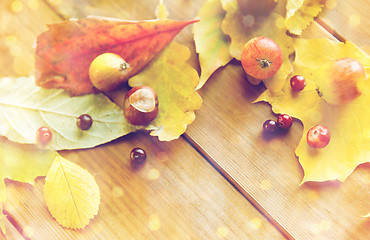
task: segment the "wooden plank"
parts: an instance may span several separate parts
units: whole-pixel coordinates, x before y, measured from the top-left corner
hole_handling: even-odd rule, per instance
[[[370,25],[368,22],[368,18],[370,6],[370,2],[367,0],[347,1],[343,0],[328,0],[326,3],[326,7],[320,15],[320,19],[332,29],[345,39],[352,41],[368,53],[370,53]]]
[[[101,190],[101,204],[99,214],[84,231],[75,231],[63,228],[51,217],[43,200],[43,178],[37,179],[35,187],[25,183],[7,181],[7,200],[4,207],[13,220],[14,224],[21,227],[20,231],[28,238],[35,239],[173,239],[214,239],[221,238],[240,239],[244,238],[273,239],[285,239],[282,235],[225,179],[185,140],[181,139],[168,143],[160,142],[144,133],[135,133],[105,145],[88,150],[72,151],[64,151],[63,155],[93,173]],[[15,56],[11,55],[9,41],[21,48],[23,54],[32,54],[31,44],[35,38],[44,28],[44,24],[59,21],[59,14],[55,14],[41,1],[37,12],[31,12],[27,6],[23,5],[21,11],[9,12],[9,7],[14,1],[6,1],[0,11],[0,16],[10,24],[0,32],[5,36],[17,36],[8,38],[7,42],[0,42],[0,46],[10,54],[0,56],[4,68],[0,72],[1,76],[32,73],[33,59],[24,63],[23,71],[18,72],[12,67]],[[141,169],[133,169],[129,162],[129,153],[133,147],[141,146],[147,151],[148,159]]]
[[[188,130],[186,136],[243,194],[288,236],[293,239],[367,239],[370,234],[367,219],[362,217],[370,209],[369,172],[370,164],[364,164],[358,167],[345,183],[332,182],[300,185],[303,175],[303,171],[296,158],[294,151],[302,135],[303,126],[297,119],[288,133],[268,140],[261,136],[262,125],[265,120],[276,118],[268,105],[263,103],[251,104],[265,88],[260,86],[255,87],[249,84],[244,77],[244,73],[239,61],[234,61],[224,68],[217,71],[211,78],[200,92],[204,100],[204,105],[197,113],[197,118]],[[305,37],[332,37],[315,23],[304,33]]]
[[[1,232],[0,235],[0,239],[9,240],[29,240],[25,238],[24,238],[20,232],[18,232],[23,230],[21,229],[18,230],[14,225],[14,224],[7,219],[5,221],[6,234],[4,235],[3,236]]]
[[[220,237],[226,237],[232,239],[284,239],[282,235],[239,193],[183,139],[167,143],[158,141],[144,133],[137,133],[97,148],[88,150],[72,151],[66,151],[61,154],[93,173],[101,190],[101,204],[98,216],[82,231],[75,231],[62,228],[53,220],[46,207],[43,198],[43,178],[37,179],[35,188],[28,184],[13,182],[7,182],[8,200],[4,206],[20,226],[27,227],[30,239],[172,239],[216,239]],[[148,155],[147,161],[140,169],[133,169],[130,164],[129,153],[132,148],[137,146],[142,147],[146,150]]]

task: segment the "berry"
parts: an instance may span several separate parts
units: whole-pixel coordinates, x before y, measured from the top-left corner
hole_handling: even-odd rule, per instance
[[[263,133],[266,134],[271,134],[277,131],[278,129],[278,125],[276,121],[272,120],[268,120],[264,122],[263,127]]]
[[[146,151],[141,148],[135,148],[131,150],[130,156],[131,164],[135,165],[142,164],[146,159]]]
[[[313,127],[307,132],[307,141],[310,146],[316,148],[323,148],[327,146],[329,144],[330,140],[330,133],[326,126],[321,125],[317,125]]]
[[[52,137],[52,132],[48,127],[44,126],[43,126],[39,128],[36,133],[36,143],[41,145],[44,146],[48,144],[51,141]]]
[[[77,118],[76,123],[77,127],[81,129],[82,130],[88,130],[92,125],[93,121],[90,115],[86,114],[82,114],[84,115],[81,115]]]
[[[297,75],[293,76],[290,80],[290,82],[291,88],[295,91],[300,91],[304,89],[306,87],[307,83],[304,77],[299,75]]]
[[[291,117],[289,115],[285,114],[282,114],[278,116],[277,120],[277,124],[280,129],[284,130],[288,130],[292,125],[293,121]]]

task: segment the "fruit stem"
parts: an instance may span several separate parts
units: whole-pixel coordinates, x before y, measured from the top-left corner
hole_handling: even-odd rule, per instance
[[[270,62],[266,59],[261,59],[263,60],[259,59],[255,59],[259,62],[261,68],[264,68],[262,69],[266,68],[271,67],[269,66],[273,63],[271,62]]]
[[[120,71],[123,71],[129,68],[131,66],[126,62],[125,62],[121,64],[120,67]]]
[[[319,91],[319,88],[316,88],[316,91],[320,98],[321,97],[324,95]]]

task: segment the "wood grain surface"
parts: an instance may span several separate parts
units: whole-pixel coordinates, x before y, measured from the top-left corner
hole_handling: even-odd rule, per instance
[[[263,85],[253,86],[246,81],[240,62],[233,60],[229,65],[216,71],[199,92],[205,104],[196,113],[196,120],[180,139],[169,142],[161,142],[144,132],[134,133],[104,145],[84,150],[62,151],[61,155],[78,164],[93,174],[101,190],[101,203],[98,216],[82,231],[75,231],[63,228],[54,220],[48,211],[43,198],[44,177],[37,178],[35,185],[7,180],[7,200],[4,204],[4,210],[7,216],[7,234],[5,239],[199,239],[239,239],[354,240],[367,240],[370,236],[370,221],[363,217],[370,210],[370,164],[364,164],[358,167],[346,182],[311,183],[300,185],[304,173],[294,152],[302,134],[303,126],[297,118],[287,134],[269,140],[261,136],[261,126],[264,121],[275,117],[268,104],[252,103],[264,90]],[[96,15],[135,20],[152,19],[158,2],[151,0],[100,1],[96,0],[2,0],[0,4],[0,76],[19,76],[33,74],[33,43],[36,36],[46,29],[45,24],[67,19]],[[368,0],[351,1],[327,0],[327,8],[301,37],[308,38],[320,37],[343,40],[351,40],[368,52],[370,35],[366,19],[369,8]],[[205,0],[164,0],[169,12],[169,18],[183,20],[194,19]],[[194,68],[200,71],[191,31],[191,27],[187,27],[174,39],[190,48],[192,56],[189,62]],[[132,168],[129,161],[129,153],[133,147],[142,147],[148,152],[147,162],[140,168]],[[116,91],[111,95],[119,104],[122,100],[124,92]]]

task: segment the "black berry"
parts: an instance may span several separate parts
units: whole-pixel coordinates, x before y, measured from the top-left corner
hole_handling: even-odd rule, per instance
[[[79,116],[76,121],[76,123],[77,127],[81,129],[82,130],[88,130],[92,125],[93,121],[90,115],[86,114],[82,114],[84,115]]]

